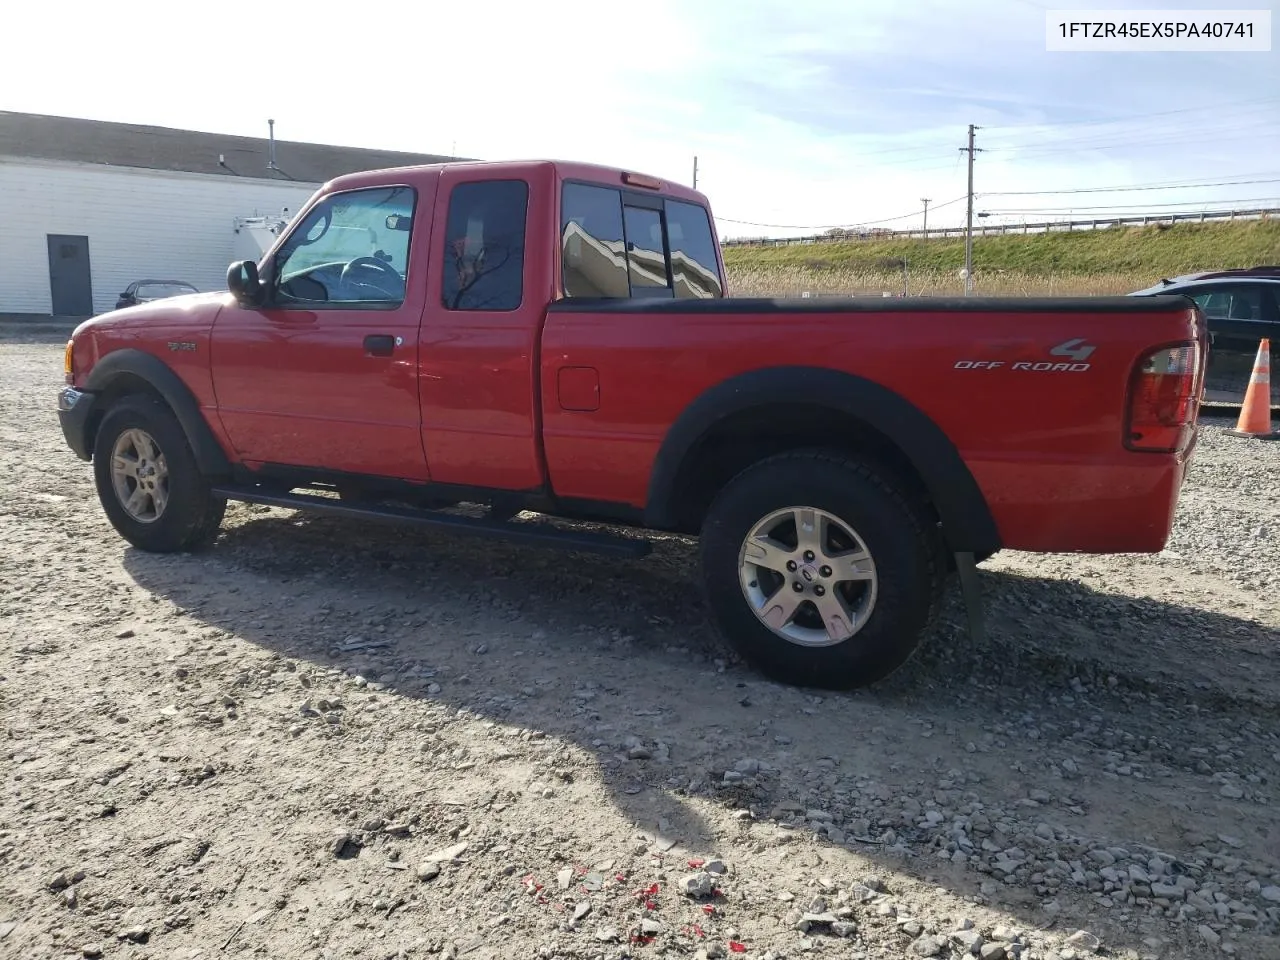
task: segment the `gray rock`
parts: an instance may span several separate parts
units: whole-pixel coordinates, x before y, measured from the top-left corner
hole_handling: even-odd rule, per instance
[[[416,875],[420,881],[429,881],[434,879],[439,876],[441,869],[439,862],[433,861],[428,861],[423,863],[417,868]]]
[[[82,956],[91,960],[95,960],[103,955],[103,949],[101,945],[97,944],[85,944],[81,949]]]
[[[1219,789],[1219,794],[1225,798],[1232,799],[1240,799],[1244,797],[1244,791],[1240,788],[1232,784],[1225,784]]]
[[[597,929],[595,936],[598,941],[603,942],[616,942],[619,938],[619,933],[616,927],[608,926],[602,926]]]
[[[919,921],[913,920],[900,921],[900,928],[909,936],[914,938],[920,936],[923,932],[923,926]]]
[[[360,847],[360,842],[347,830],[338,830],[333,833],[329,842],[329,850],[334,857],[341,858],[349,858],[358,854]]]
[[[53,892],[59,892],[65,889],[71,885],[71,880],[65,871],[59,871],[51,876],[46,885],[49,890]]]
[[[832,932],[837,936],[843,938],[848,938],[854,936],[858,928],[856,923],[852,921],[842,920],[838,920],[831,924]]]
[[[1218,946],[1221,942],[1221,936],[1208,925],[1202,924],[1197,927],[1197,931],[1206,944],[1212,947]]]
[[[1101,941],[1099,937],[1089,931],[1083,930],[1078,930],[1067,938],[1066,943],[1076,949],[1092,953],[1097,951],[1101,945]]]
[[[123,930],[117,934],[117,939],[138,943],[146,943],[150,935],[150,929],[144,925],[140,924]]]
[[[1280,903],[1280,886],[1270,885],[1271,886],[1262,887],[1259,893],[1261,898],[1269,902]]]
[[[964,929],[952,933],[949,938],[961,947],[963,951],[973,955],[978,955],[985,939],[976,930]]]
[[[574,872],[571,867],[567,867],[560,870],[557,875],[557,884],[560,890],[568,890],[572,882]]]
[[[946,949],[946,944],[941,938],[929,935],[920,937],[912,942],[910,949],[912,954],[919,957],[934,957],[943,953]]]
[[[572,914],[573,922],[578,922],[585,918],[592,910],[592,906],[590,902],[584,901],[576,905]]]
[[[979,954],[980,960],[1006,960],[1006,949],[1004,944],[1000,943],[991,943],[983,945],[980,949]]]
[[[696,898],[710,896],[714,888],[714,882],[711,876],[703,870],[681,878],[679,882],[679,887],[682,893],[688,896]]]
[[[468,842],[463,842],[435,851],[427,856],[426,860],[429,862],[444,862],[457,860],[465,853],[469,846]]]
[[[639,924],[639,931],[641,935],[648,936],[655,936],[659,934],[663,931],[664,927],[660,921],[650,918],[643,918]]]
[[[714,859],[707,862],[703,868],[706,872],[721,875],[727,874],[729,868],[722,860]]]
[[[838,920],[837,916],[828,912],[822,913],[803,913],[798,921],[793,925],[795,929],[805,932],[809,931],[812,927],[817,925],[828,926],[834,923]]]

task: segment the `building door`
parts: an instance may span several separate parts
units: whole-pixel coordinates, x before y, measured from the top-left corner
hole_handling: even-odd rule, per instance
[[[93,315],[93,305],[91,283],[88,236],[47,235],[52,312],[56,316],[76,316],[87,317]]]

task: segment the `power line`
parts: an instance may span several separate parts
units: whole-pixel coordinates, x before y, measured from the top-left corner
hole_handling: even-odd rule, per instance
[[[719,216],[715,216],[715,221],[744,226],[750,226],[773,229],[799,229],[803,230],[846,229],[863,226],[868,226],[891,222],[918,216],[920,211],[916,210],[906,214],[870,221],[862,221],[857,223],[806,225],[789,225],[771,224],[738,220]],[[936,204],[932,206],[933,211],[968,199],[967,194],[940,204]]]
[[[1257,141],[1270,139],[1280,135],[1280,128],[1273,131],[1261,130],[1256,122],[1220,131],[1238,136],[1213,136],[1212,140],[1198,139],[1194,141],[1184,131],[1153,137],[1091,141],[1065,139],[1036,145],[992,148],[992,152],[1005,156],[1015,156],[1021,159],[1030,159],[1056,154],[1075,152],[1100,152],[1110,150],[1139,150],[1175,146],[1184,147],[1192,143],[1202,149],[1243,140]]]
[[[1105,211],[1134,209],[1134,204],[1111,204],[1105,205],[1023,208],[1007,208],[988,211],[991,215],[999,215],[1041,213],[1069,213],[1079,211]],[[1211,204],[1227,204],[1238,205],[1243,204],[1280,202],[1280,198],[1273,197],[1263,198],[1241,198],[1237,199],[1192,201],[1151,204],[1144,205],[1143,209],[1147,210],[1177,207],[1204,207]],[[1227,207],[1224,212],[1229,212],[1232,207]]]
[[[1224,180],[1208,182],[1175,182],[1117,187],[1102,187],[1059,189],[1055,190],[991,191],[984,192],[979,196],[1029,196],[1124,192],[1202,189],[1211,187],[1273,183],[1280,183],[1280,178]]]
[[[1190,107],[1152,113],[1136,114],[1105,119],[1049,122],[1026,124],[1000,125],[992,129],[992,134],[998,136],[1000,130],[1017,129],[1033,129],[1050,127],[1105,125],[1161,117],[1176,116],[1205,111],[1219,111],[1236,107],[1280,102],[1280,97],[1264,97],[1250,100],[1221,104]]]

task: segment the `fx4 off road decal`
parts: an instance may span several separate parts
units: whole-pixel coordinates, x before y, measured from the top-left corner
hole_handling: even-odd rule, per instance
[[[1048,348],[1024,341],[983,344],[982,352],[1002,357],[997,359],[959,360],[954,363],[953,370],[992,370],[1005,369],[1021,372],[1086,372],[1092,367],[1088,360],[1096,348],[1083,338],[1073,338]],[[1045,359],[1045,356],[1064,359]]]

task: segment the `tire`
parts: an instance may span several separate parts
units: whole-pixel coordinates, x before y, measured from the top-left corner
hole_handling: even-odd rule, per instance
[[[125,397],[109,409],[96,432],[93,453],[94,476],[99,500],[112,526],[128,542],[144,551],[162,553],[195,550],[212,542],[216,537],[226,509],[226,499],[212,497],[209,484],[201,472],[179,421],[164,403],[150,396],[134,395]],[[135,476],[123,476],[113,467],[118,444],[122,459],[131,463]],[[126,494],[137,490],[141,482],[145,496],[130,508]],[[163,505],[146,490],[148,484],[163,496]],[[151,468],[158,471],[139,478],[136,473]]]
[[[865,463],[839,453],[804,451],[772,456],[742,471],[722,490],[711,505],[700,536],[703,589],[714,620],[726,642],[750,664],[774,680],[791,685],[832,690],[861,688],[887,677],[910,658],[940,610],[944,559],[922,511]],[[801,521],[824,517],[829,520],[815,529],[832,531],[822,545],[810,544],[824,553],[808,559],[794,537]],[[764,567],[744,565],[748,538],[754,539],[771,515],[780,521],[769,544]],[[844,626],[826,630],[818,613],[818,603]],[[779,629],[768,626],[755,608],[772,612]],[[804,587],[793,615],[785,612],[796,604],[794,583]],[[817,512],[810,517],[794,512],[808,507]]]

